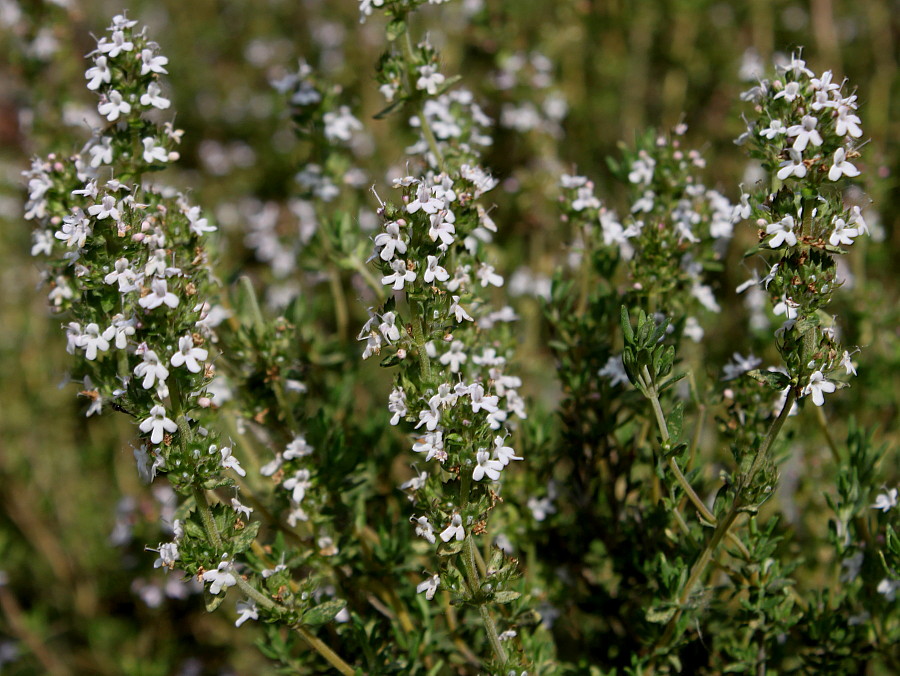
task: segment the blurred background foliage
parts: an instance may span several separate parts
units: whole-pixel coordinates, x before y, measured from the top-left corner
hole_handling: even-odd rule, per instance
[[[95,99],[84,87],[85,56],[113,14],[123,11],[147,24],[169,60],[167,85],[184,139],[181,162],[163,180],[192,192],[194,201],[215,214],[223,227],[219,270],[225,276],[257,265],[243,243],[244,215],[293,198],[304,149],[292,132],[285,105],[269,83],[304,60],[330,81],[366,124],[370,140],[354,150],[370,184],[386,185],[385,170],[402,163],[406,142],[395,123],[371,119],[384,104],[374,82],[374,66],[384,45],[379,17],[360,26],[356,3],[315,0],[116,0],[0,0],[0,236],[0,611],[0,672],[15,674],[265,674],[269,667],[252,647],[257,627],[233,631],[228,614],[207,615],[189,586],[171,588],[142,547],[161,540],[157,524],[172,502],[166,489],[139,484],[129,444],[133,432],[123,418],[84,419],[86,404],[65,381],[67,357],[57,319],[49,320],[38,269],[29,257],[30,231],[21,218],[22,172],[33,154],[75,151],[86,140]],[[494,120],[503,120],[484,162],[503,183],[496,211],[507,275],[526,265],[532,280],[548,279],[571,236],[556,214],[557,178],[563,172],[589,175],[613,206],[623,207],[605,160],[649,126],[664,129],[687,122],[686,146],[702,148],[710,166],[707,182],[736,201],[740,182],[754,179],[733,139],[743,130],[738,95],[752,84],[755,61],[767,70],[774,55],[798,49],[818,73],[828,68],[857,85],[865,133],[863,204],[873,203],[874,238],[857,243],[849,260],[854,299],[835,311],[848,318],[846,344],[860,344],[859,375],[851,388],[829,402],[835,420],[851,409],[877,430],[878,441],[896,446],[900,377],[900,316],[896,264],[900,256],[900,147],[900,80],[897,76],[900,4],[889,0],[759,0],[749,3],[697,0],[628,1],[622,0],[464,0],[421,12],[419,19],[443,54],[445,74],[460,73]],[[533,426],[552,425],[558,390],[538,302],[527,294],[519,299],[522,377],[535,400]],[[825,453],[812,444],[782,470],[785,480],[826,510],[824,494],[833,483]],[[765,342],[747,335],[739,312],[711,334],[711,360],[699,367],[700,378],[714,375],[735,349],[764,349]],[[529,100],[539,107],[543,91],[568,107],[560,122],[528,128],[510,107]],[[733,289],[748,276],[739,255],[756,234],[742,231],[718,283],[723,306],[739,303]],[[504,81],[497,69],[524,56],[550,82]],[[822,514],[796,514],[791,525],[799,549],[805,533],[823,533]],[[387,386],[367,364],[357,390],[381,392]],[[351,303],[356,327],[365,319],[363,303]],[[311,292],[328,305],[326,285]],[[884,481],[896,480],[896,468],[887,466]]]

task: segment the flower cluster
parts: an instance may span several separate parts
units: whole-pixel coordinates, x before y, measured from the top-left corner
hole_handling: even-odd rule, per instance
[[[177,191],[141,184],[140,177],[177,158],[172,148],[182,136],[170,123],[156,124],[153,111],[169,108],[158,80],[168,62],[144,31],[135,31],[136,22],[118,15],[91,55],[93,65],[87,70],[88,87],[100,96],[99,110],[109,124],[98,130],[79,155],[65,159],[52,155],[45,160],[35,160],[26,175],[29,189],[28,218],[35,223],[33,254],[46,256],[51,305],[65,317],[66,350],[76,358],[75,374],[91,404],[87,414],[98,412],[106,404],[133,417],[143,442],[134,452],[140,474],[148,483],[161,471],[180,493],[193,494],[198,507],[176,529],[175,541],[159,545],[157,565],[171,569],[177,560],[184,570],[209,583],[213,597],[236,583],[234,556],[248,547],[260,523],[244,524],[251,511],[234,498],[231,507],[210,508],[202,491],[235,484],[233,477],[247,475],[230,446],[220,443],[214,430],[207,426],[217,402],[208,388],[215,374],[215,329],[229,314],[214,303],[215,286],[203,240],[217,229],[201,211]]]
[[[404,421],[415,434],[412,449],[428,467],[402,486],[420,514],[411,518],[416,534],[445,554],[440,570],[417,587],[431,599],[439,583],[458,598],[482,606],[489,637],[497,633],[486,604],[513,593],[508,587],[517,574],[514,565],[499,566],[504,572],[482,582],[474,561],[475,538],[487,531],[487,521],[498,500],[502,476],[513,461],[521,460],[508,439],[517,419],[526,418],[520,379],[508,372],[511,348],[505,327],[516,317],[509,307],[491,312],[490,295],[505,284],[490,261],[487,248],[498,228],[481,199],[498,184],[478,163],[477,147],[491,143],[483,130],[490,122],[466,90],[441,91],[451,84],[433,68],[439,58],[427,42],[414,47],[407,31],[402,51],[382,58],[380,77],[383,92],[396,103],[405,101],[414,112],[410,125],[419,131],[419,141],[407,150],[422,157],[423,172],[394,180],[400,198],[381,203],[382,230],[374,236],[372,260],[381,272],[381,282],[392,294],[385,303],[372,311],[358,338],[366,343],[362,358],[381,355],[383,366],[400,366],[388,404],[392,425]],[[492,641],[497,664],[508,664],[504,647]]]
[[[719,313],[721,308],[709,280],[709,273],[720,267],[742,207],[733,205],[722,193],[703,184],[699,174],[707,165],[699,151],[683,149],[680,137],[687,129],[683,124],[677,127],[672,138],[650,132],[639,140],[637,149],[627,151],[623,161],[614,163],[618,178],[629,187],[631,200],[627,215],[622,217],[596,197],[593,182],[582,176],[563,175],[561,179],[563,220],[578,226],[575,256],[569,263],[577,265],[598,256],[612,266],[621,261],[627,261],[632,298],[654,312],[664,303],[667,313],[676,317],[687,315],[682,329],[692,340],[699,341],[703,335],[702,324],[695,316],[701,312]],[[610,372],[610,377],[624,373],[620,370]]]
[[[753,104],[755,116],[738,142],[748,144],[752,156],[758,158],[772,179],[771,189],[754,196],[744,195],[742,219],[754,218],[759,228],[760,254],[770,250],[780,254],[763,279],[756,278],[740,289],[764,288],[776,316],[781,315],[784,321],[775,333],[779,349],[787,367],[788,381],[799,386],[799,396],[809,396],[817,407],[824,403],[824,395],[835,391],[839,384],[831,378],[835,374],[856,375],[850,353],[840,345],[835,321],[824,312],[841,282],[837,277],[835,257],[844,254],[859,236],[869,232],[859,206],[846,204],[841,193],[845,179],[860,176],[860,170],[851,162],[860,156],[856,148],[863,133],[857,113],[857,95],[844,93],[829,70],[818,77],[797,54],[779,69],[777,79],[762,81],[742,97]]]

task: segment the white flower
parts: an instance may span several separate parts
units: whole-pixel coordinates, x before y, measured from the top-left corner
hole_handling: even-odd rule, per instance
[[[824,72],[820,78],[812,78],[810,84],[813,90],[828,92],[835,91],[841,87],[837,84],[832,82],[833,72],[829,70]]]
[[[150,416],[140,423],[139,430],[145,433],[151,432],[150,442],[157,445],[163,440],[164,432],[175,433],[178,428],[177,424],[166,416],[166,412],[162,405],[154,405],[150,411]]]
[[[425,592],[425,598],[428,600],[432,600],[440,583],[440,579],[439,575],[435,575],[418,584],[416,589],[417,593]]]
[[[500,436],[495,436],[494,443],[493,458],[499,462],[504,466],[508,465],[511,460],[522,460],[523,458],[515,455],[515,451],[510,447],[504,445],[504,438]]]
[[[389,424],[393,425],[397,425],[400,419],[408,414],[405,391],[399,387],[395,387],[390,394],[388,406],[389,412],[393,414]]]
[[[837,111],[836,132],[839,136],[843,136],[849,133],[854,138],[858,138],[862,136],[863,132],[859,125],[861,121],[859,117],[853,113],[851,107],[844,105],[840,105]]]
[[[88,214],[95,217],[99,221],[107,218],[111,218],[116,221],[120,220],[121,215],[117,207],[116,197],[110,195],[105,195],[102,199],[101,204],[96,204],[88,207]]]
[[[166,567],[167,568],[172,569],[179,558],[180,557],[176,542],[169,542],[171,543],[160,544],[157,550],[159,556],[154,562],[154,568]]]
[[[776,137],[777,135],[786,133],[787,129],[783,123],[780,120],[774,119],[770,121],[769,127],[762,129],[759,134],[770,140]]]
[[[351,140],[353,131],[359,131],[363,129],[362,123],[352,115],[348,106],[340,106],[339,112],[327,112],[323,117],[323,121],[325,126],[324,131],[326,138],[330,141],[338,140],[348,142]]]
[[[828,175],[829,180],[836,181],[840,179],[842,175],[849,177],[855,177],[860,175],[859,170],[852,164],[846,160],[846,150],[842,147],[836,150],[833,163],[829,170]]]
[[[202,369],[199,361],[205,361],[209,353],[205,348],[195,347],[193,338],[189,333],[179,338],[178,351],[173,354],[170,360],[171,365],[178,367],[184,365],[191,373],[199,373]]]
[[[379,325],[379,330],[387,342],[394,342],[400,340],[401,335],[399,327],[396,324],[396,314],[393,312],[386,312],[382,317],[382,321]]]
[[[217,231],[217,226],[208,224],[208,219],[201,217],[201,211],[199,206],[191,206],[185,214],[189,222],[189,228],[196,236],[201,236],[205,233]]]
[[[799,151],[792,149],[788,149],[789,159],[781,163],[780,168],[776,175],[779,180],[783,181],[792,176],[799,178],[805,177],[807,173],[807,169],[803,161],[802,155]]]
[[[793,145],[793,149],[801,153],[810,143],[815,146],[822,146],[823,140],[816,128],[818,120],[814,116],[807,115],[802,118],[800,125],[794,125],[787,129],[787,135],[790,137],[796,137]]]
[[[897,589],[900,589],[900,580],[892,580],[888,578],[884,578],[878,585],[876,589],[878,593],[884,596],[887,601],[892,602],[895,598]]]
[[[421,209],[424,213],[431,214],[435,214],[445,207],[443,200],[436,198],[432,193],[432,189],[427,183],[423,181],[416,187],[416,198],[407,205],[407,213],[415,213]]]
[[[437,458],[439,462],[443,463],[447,455],[444,449],[441,429],[436,431],[427,433],[412,445],[412,450],[417,453],[426,453],[425,461],[429,461],[433,458]]]
[[[774,236],[767,242],[772,249],[777,248],[785,243],[789,246],[795,246],[797,243],[797,238],[793,231],[795,224],[793,216],[788,213],[782,220],[775,223],[768,224],[766,228],[766,233]]]
[[[409,490],[414,492],[419,490],[425,486],[428,476],[429,476],[427,472],[421,472],[420,474],[403,483],[399,486],[400,490]]]
[[[504,466],[502,462],[492,459],[487,451],[483,450],[479,450],[476,454],[476,464],[472,476],[474,481],[480,481],[486,475],[493,481],[497,481]]]
[[[481,282],[482,287],[486,287],[490,284],[499,287],[503,286],[503,277],[495,273],[493,267],[484,263],[482,263],[476,274]]]
[[[85,246],[87,238],[92,234],[92,227],[90,221],[84,213],[79,207],[75,207],[72,213],[65,216],[62,223],[60,230],[55,233],[55,238],[65,242],[68,247],[76,247],[81,248]]]
[[[108,54],[109,58],[114,58],[124,51],[132,51],[134,46],[133,42],[126,40],[123,30],[115,30],[112,35],[112,42],[107,42],[105,38],[98,42],[98,49],[102,52]]]
[[[98,105],[98,110],[99,114],[105,117],[108,121],[113,122],[119,119],[120,114],[128,114],[131,110],[131,106],[128,102],[124,101],[121,94],[116,90],[112,90],[108,94]]]
[[[155,55],[151,49],[143,49],[141,52],[141,75],[144,76],[151,73],[167,74],[167,70],[163,67],[169,62],[166,57],[159,55]]]
[[[526,506],[530,509],[535,520],[540,522],[545,520],[548,515],[556,512],[556,509],[548,495],[540,499],[533,497],[529,498],[526,504]]]
[[[161,383],[168,379],[169,372],[165,365],[161,364],[157,354],[152,350],[148,349],[143,352],[143,361],[135,367],[134,372],[135,376],[139,378],[143,378],[142,386],[145,390],[153,387],[157,380]]]
[[[486,395],[483,386],[479,383],[475,383],[468,388],[468,393],[470,397],[473,413],[477,413],[480,410],[484,410],[490,413],[495,413],[498,409],[499,398],[495,395]]]
[[[851,355],[848,351],[844,351],[843,355],[840,361],[840,366],[845,367],[847,375],[857,375],[857,371],[851,359]]]
[[[236,608],[238,612],[238,616],[234,626],[239,627],[249,619],[254,620],[258,620],[258,611],[255,602],[251,599],[239,601],[236,605]]]
[[[436,95],[438,86],[444,82],[445,78],[434,66],[428,65],[418,67],[419,77],[416,82],[416,88],[419,90],[425,90],[430,95]]]
[[[128,338],[135,334],[137,321],[134,317],[127,319],[122,314],[118,314],[113,317],[113,327],[115,334],[115,347],[118,349],[126,349],[128,342]]]
[[[224,469],[233,469],[238,475],[242,477],[246,476],[246,471],[241,467],[237,458],[235,458],[230,447],[221,447],[223,448],[217,449],[221,457],[220,460],[220,466]],[[215,452],[217,446],[213,445],[209,448],[211,452]]]
[[[415,534],[420,537],[422,537],[432,544],[433,544],[437,541],[433,533],[433,529],[426,516],[421,516],[417,518],[411,516],[411,521],[417,524],[415,528]]]
[[[440,537],[443,542],[448,542],[454,538],[458,541],[464,540],[465,532],[462,524],[461,517],[458,513],[454,513],[451,518],[451,522],[444,531],[440,532]]]
[[[450,314],[454,315],[458,323],[461,323],[463,320],[474,321],[473,319],[463,307],[459,304],[460,296],[451,296],[452,301],[449,310]]]
[[[202,575],[203,582],[211,582],[209,592],[214,595],[219,594],[222,590],[233,586],[237,584],[237,580],[232,571],[232,563],[227,560],[223,560],[215,570],[205,571]]]
[[[451,387],[449,383],[443,383],[438,386],[438,391],[429,400],[429,406],[434,409],[444,408],[445,409],[453,407],[458,400],[458,396]]]
[[[440,239],[441,243],[439,247],[444,250],[455,241],[455,218],[451,212],[444,210],[430,216],[430,221],[429,236],[433,242]]]
[[[829,243],[834,246],[842,244],[851,246],[854,242],[853,238],[859,235],[859,231],[855,228],[848,227],[848,225],[842,218],[836,218],[833,223],[834,229],[829,238]]]
[[[446,269],[438,265],[438,257],[431,255],[427,255],[427,268],[424,273],[423,278],[426,283],[432,283],[435,279],[438,281],[447,281],[449,278],[449,274]]]
[[[109,84],[111,80],[111,72],[107,64],[107,57],[101,55],[94,58],[94,66],[88,69],[85,73],[85,78],[89,80],[87,88],[93,91],[98,89],[101,83]]]
[[[808,384],[803,391],[803,395],[812,395],[813,403],[817,406],[822,406],[824,403],[824,393],[833,393],[836,389],[836,385],[832,382],[827,380],[820,371],[816,371],[811,376]]]
[[[464,345],[461,341],[455,340],[450,344],[450,349],[439,358],[440,363],[445,366],[449,365],[452,373],[458,373],[460,369],[460,365],[466,362],[468,358],[464,350]]]
[[[78,346],[84,348],[85,352],[85,358],[89,360],[95,360],[97,356],[98,351],[104,352],[108,350],[110,346],[109,341],[114,335],[115,331],[114,327],[110,327],[101,333],[98,323],[90,323],[85,328],[84,332],[79,339]]]
[[[623,360],[621,355],[613,355],[608,358],[606,363],[598,372],[598,376],[606,378],[610,380],[610,386],[614,387],[620,384],[626,384],[630,381],[625,370]]]
[[[407,250],[407,245],[400,234],[400,225],[397,221],[386,224],[384,233],[380,233],[375,237],[374,242],[375,247],[382,249],[378,254],[383,261],[389,261],[394,258],[395,253],[405,254]]]
[[[89,147],[89,153],[91,157],[90,167],[97,169],[101,164],[111,164],[113,161],[112,144],[112,139],[108,137],[103,137]]]
[[[691,339],[696,343],[698,343],[702,341],[704,334],[704,330],[695,317],[690,316],[685,320],[684,335]]]
[[[238,514],[242,514],[245,518],[249,519],[251,512],[252,514],[253,509],[244,505],[236,498],[232,498],[231,503],[233,510]]]
[[[416,273],[408,269],[405,261],[401,259],[395,259],[391,264],[392,274],[388,275],[382,277],[382,284],[387,285],[392,285],[393,290],[403,290],[405,283],[412,283],[416,278]]]
[[[306,469],[300,469],[290,478],[284,481],[282,485],[287,490],[292,491],[292,500],[299,504],[304,499],[306,490],[312,486],[310,479],[310,472]]]
[[[50,231],[40,230],[34,230],[32,233],[33,241],[33,245],[30,252],[33,257],[41,254],[49,256],[52,252],[54,236]]]
[[[746,358],[736,352],[733,354],[732,361],[724,366],[722,380],[731,380],[758,367],[763,360],[750,353]]]
[[[156,162],[160,162],[164,163],[168,161],[169,157],[168,153],[164,147],[157,144],[156,138],[151,137],[147,137],[141,140],[144,147],[143,156],[144,161],[149,164]]]
[[[893,488],[877,496],[875,502],[872,506],[873,509],[878,509],[886,513],[887,512],[898,504],[898,488]]]
[[[315,449],[307,443],[304,435],[297,435],[286,447],[283,457],[284,460],[288,460],[295,459],[310,455]]]
[[[154,279],[151,283],[151,293],[143,297],[139,301],[139,305],[147,309],[154,309],[164,304],[171,308],[177,307],[179,303],[179,299],[175,294],[168,291],[166,279]]]
[[[628,178],[629,182],[640,185],[649,184],[652,180],[656,163],[654,159],[646,155],[646,153],[642,153],[640,157],[632,165]]]
[[[419,423],[415,426],[415,430],[425,424],[427,431],[434,431],[437,427],[440,421],[440,411],[430,407],[419,412]]]
[[[800,85],[796,82],[790,82],[785,85],[783,89],[775,94],[774,99],[784,98],[787,102],[793,102],[800,92]]]
[[[655,192],[651,190],[647,190],[643,194],[633,205],[631,209],[631,213],[649,212],[654,209]]]
[[[105,275],[104,280],[105,284],[118,284],[118,289],[120,293],[125,293],[136,290],[137,274],[131,269],[129,261],[125,258],[120,258],[115,261],[114,266],[114,270]]]
[[[158,83],[152,81],[148,86],[147,92],[141,96],[140,101],[141,105],[146,106],[151,106],[160,109],[166,109],[170,107],[171,103],[169,100],[161,96],[161,89]]]

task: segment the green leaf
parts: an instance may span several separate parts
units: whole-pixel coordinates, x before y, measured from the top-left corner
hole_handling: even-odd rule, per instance
[[[409,98],[404,96],[403,97],[399,97],[387,106],[374,115],[372,118],[378,120],[385,119],[404,105]]]
[[[668,622],[674,615],[676,611],[676,606],[668,604],[664,606],[656,606],[649,609],[645,615],[648,622],[662,624]]]
[[[400,363],[401,360],[396,353],[387,356],[380,362],[380,366],[386,368],[394,366]]]
[[[517,599],[521,596],[521,592],[511,591],[499,591],[494,594],[492,598],[494,602],[500,604],[504,604],[509,603]]]
[[[631,324],[627,307],[623,305],[621,307],[621,325],[626,345],[634,344],[634,333]]]
[[[763,371],[758,369],[746,372],[746,375],[762,383],[775,390],[780,391],[789,385],[791,381],[788,375],[778,372]]]
[[[443,544],[439,547],[438,554],[442,556],[447,556],[455,554],[461,551],[464,545],[464,541],[454,541],[447,543]]]
[[[304,613],[301,620],[303,624],[310,626],[318,626],[326,623],[332,620],[346,605],[346,600],[342,599],[333,599],[308,610]]]
[[[236,534],[231,540],[233,553],[237,554],[249,549],[256,537],[262,522],[254,521],[249,523],[242,529],[236,532]]]
[[[210,613],[215,611],[222,603],[225,599],[227,594],[223,592],[218,595],[213,595],[206,589],[204,589],[204,598],[206,609]]]
[[[404,34],[407,30],[406,22],[401,18],[395,18],[386,26],[386,37],[390,42],[394,42]]]

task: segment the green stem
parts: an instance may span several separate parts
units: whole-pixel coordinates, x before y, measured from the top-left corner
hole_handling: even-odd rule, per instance
[[[265,331],[265,321],[258,302],[255,289],[251,280],[247,275],[242,275],[239,281],[245,292],[250,307],[250,311],[253,322],[253,327],[258,337],[261,337]]]
[[[705,520],[711,524],[716,525],[716,519],[697,494],[688,481],[673,457],[669,457],[666,462],[670,470],[688,498]],[[664,450],[668,449],[670,438],[665,418],[657,392],[650,379],[648,370],[644,367],[644,377],[647,382],[646,395],[651,404],[660,434]]]
[[[438,169],[443,172],[444,166],[444,158],[437,141],[424,113],[424,104],[415,87],[413,71],[415,60],[411,35],[408,28],[405,32],[402,44],[403,50],[403,56],[406,68],[407,86],[410,97],[419,99],[417,106],[416,114],[422,131],[430,150],[438,163]]]
[[[692,567],[690,575],[679,598],[677,610],[668,623],[665,632],[657,645],[667,645],[672,638],[678,619],[704,573],[715,551],[725,537],[729,534],[729,530],[745,505],[739,492],[725,517],[717,525],[708,543]],[[767,456],[775,440],[779,434],[796,398],[795,390],[791,389],[779,415],[773,423],[756,454],[749,470],[741,480],[744,485],[750,484]]]
[[[425,346],[426,342],[423,326],[422,315],[424,309],[420,303],[410,303],[411,315],[411,323],[413,330],[413,336],[416,344],[422,379],[427,384],[431,384],[432,374],[431,363]]]
[[[209,543],[215,548],[217,553],[224,550],[223,542],[214,521],[206,494],[202,488],[194,487],[193,493]],[[333,650],[303,627],[295,626],[296,630],[306,642],[328,662],[341,673],[350,676],[354,675],[356,671],[340,658]],[[283,615],[287,610],[267,597],[239,575],[235,574],[237,586],[245,595],[252,599],[260,606],[278,615]]]
[[[480,593],[481,582],[476,563],[474,537],[471,533],[467,533],[463,546],[462,559],[467,584],[473,597]],[[480,602],[478,608],[493,651],[496,657],[501,663],[505,663],[508,659],[504,648],[500,640],[496,625],[488,607],[484,602]],[[461,511],[467,505],[471,484],[471,477],[466,473],[462,473],[460,479],[460,499]]]
[[[213,518],[206,492],[202,488],[195,486],[193,489],[193,493],[200,517],[209,542],[216,551],[217,554],[224,551],[224,545]]]
[[[352,676],[357,672],[333,651],[330,647],[309,631],[304,626],[296,626],[295,629],[306,642],[338,671],[345,676]]]

